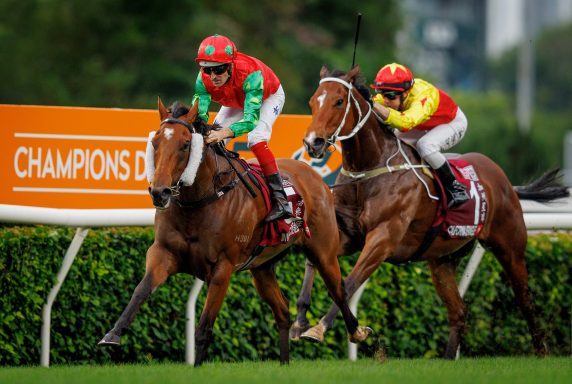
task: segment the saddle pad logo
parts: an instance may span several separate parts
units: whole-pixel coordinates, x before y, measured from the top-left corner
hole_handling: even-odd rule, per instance
[[[465,185],[470,198],[468,202],[459,207],[447,211],[444,226],[448,235],[452,238],[464,238],[477,236],[482,228],[486,218],[487,206],[486,192],[484,187],[481,183],[477,174],[473,166],[466,162],[460,162],[451,161],[459,181]]]

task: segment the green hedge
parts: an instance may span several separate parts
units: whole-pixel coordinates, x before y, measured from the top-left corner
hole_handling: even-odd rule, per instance
[[[194,279],[185,275],[174,276],[155,292],[141,310],[128,333],[122,339],[122,346],[115,349],[101,348],[96,343],[113,325],[128,302],[133,290],[143,275],[146,250],[153,240],[153,231],[149,228],[109,228],[90,231],[53,306],[51,344],[51,363],[94,363],[111,362],[184,361],[185,339],[185,305]],[[2,319],[0,330],[0,365],[39,364],[41,311],[61,264],[63,256],[74,234],[74,229],[42,226],[26,227],[0,226],[0,304]],[[383,265],[372,277],[360,303],[360,323],[371,326],[375,333],[360,350],[360,356],[371,356],[381,349],[390,357],[437,357],[444,351],[448,333],[446,310],[435,293],[425,262],[402,266]],[[533,353],[525,323],[513,304],[513,293],[506,286],[504,273],[492,255],[486,254],[466,296],[470,311],[469,326],[463,350],[465,356],[488,355],[520,355]],[[552,355],[570,354],[572,293],[571,270],[572,236],[564,233],[532,236],[529,241],[527,255],[532,290],[539,309],[541,322],[548,335],[548,344]],[[214,328],[215,341],[210,349],[210,359],[226,361],[278,359],[277,333],[271,312],[256,294],[248,271],[234,275],[226,300]],[[346,334],[339,317],[323,346],[303,342],[291,343],[291,357],[297,359],[313,359],[344,358],[347,354]],[[292,319],[296,311],[295,304],[302,281],[304,256],[294,251],[276,267],[280,284],[290,302]],[[313,296],[310,322],[315,323],[329,306],[322,281],[318,277]],[[343,257],[342,262],[344,273],[348,273],[356,257]],[[204,303],[206,288],[199,297],[200,307]]]

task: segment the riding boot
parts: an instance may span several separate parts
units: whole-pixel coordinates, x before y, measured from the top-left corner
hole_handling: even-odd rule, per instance
[[[446,162],[440,167],[435,170],[443,184],[445,189],[448,200],[448,208],[453,208],[458,206],[464,203],[469,200],[469,197],[466,190],[465,186],[458,181],[453,174],[453,173],[448,162]]]
[[[279,173],[275,173],[265,177],[271,192],[272,209],[269,213],[265,219],[266,222],[270,222],[279,219],[283,219],[288,218],[293,216],[291,207],[287,200],[287,196],[283,188],[282,183],[282,179]]]

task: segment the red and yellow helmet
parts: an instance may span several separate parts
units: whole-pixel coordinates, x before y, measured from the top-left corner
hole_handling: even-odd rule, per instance
[[[412,72],[406,67],[397,63],[392,63],[384,66],[377,73],[374,84],[369,85],[375,89],[399,91],[405,91],[411,88],[414,82]]]
[[[215,34],[204,39],[201,43],[199,47],[197,56],[195,60],[196,63],[202,66],[214,66],[224,64],[228,64],[233,62],[237,52],[235,44],[228,38],[221,35]]]

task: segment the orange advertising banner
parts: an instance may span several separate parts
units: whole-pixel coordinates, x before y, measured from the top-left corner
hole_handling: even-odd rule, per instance
[[[153,110],[113,109],[10,105],[0,105],[0,153],[2,182],[0,186],[0,204],[55,208],[110,209],[153,208],[147,192],[148,185],[144,168],[146,143],[149,132],[156,130],[159,124],[158,112]],[[303,149],[302,141],[311,116],[297,115],[280,115],[274,126],[270,146],[277,157],[295,158],[311,164],[328,183],[332,184],[341,164],[340,151],[335,151],[322,160],[311,160]],[[247,159],[253,156],[248,149],[245,135],[226,144],[228,148],[238,152]]]

